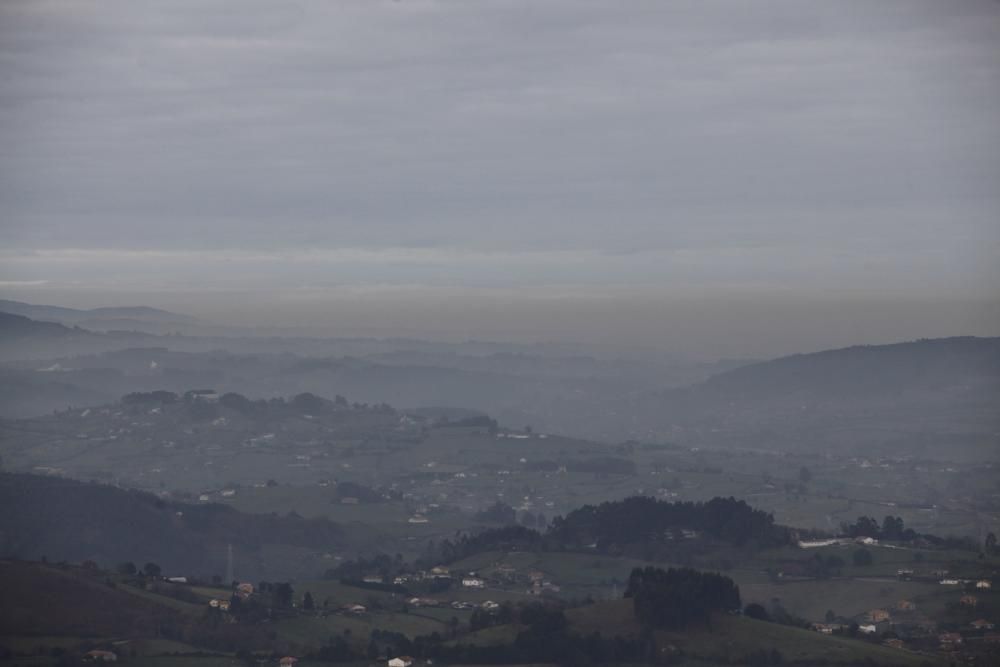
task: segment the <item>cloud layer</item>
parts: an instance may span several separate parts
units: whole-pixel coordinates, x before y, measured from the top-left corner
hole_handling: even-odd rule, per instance
[[[741,294],[747,289],[795,291],[797,298],[870,289],[903,297],[988,298],[1000,287],[1000,4],[993,2],[613,2],[445,2],[425,0],[334,2],[60,2],[35,0],[0,4],[0,202],[1,286],[27,283],[112,290],[220,290],[265,285],[291,290],[328,285],[386,285],[492,289],[614,286],[685,294]]]

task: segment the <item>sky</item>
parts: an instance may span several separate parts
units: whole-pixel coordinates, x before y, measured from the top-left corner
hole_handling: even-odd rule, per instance
[[[289,327],[324,333],[646,344],[695,358],[772,355],[842,345],[960,334],[1000,335],[1000,3],[993,0],[644,2],[568,0],[285,2],[12,0],[0,5],[0,297],[78,307],[142,304],[170,308],[222,323]]]

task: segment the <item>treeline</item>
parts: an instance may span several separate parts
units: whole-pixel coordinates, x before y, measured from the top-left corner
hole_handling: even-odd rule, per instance
[[[309,657],[333,661],[356,660],[366,658],[372,660],[381,655],[408,655],[445,664],[512,664],[543,663],[565,665],[582,665],[650,661],[657,653],[655,643],[648,632],[638,638],[606,637],[596,632],[587,635],[571,632],[562,608],[535,603],[514,609],[508,608],[506,622],[517,622],[520,628],[513,641],[505,644],[476,646],[450,642],[438,632],[410,639],[398,632],[376,630],[372,632],[366,654],[362,655],[340,638],[333,638],[330,643]]]
[[[254,400],[235,392],[224,393],[217,400],[207,401],[202,398],[206,390],[192,390],[181,395],[167,390],[158,390],[147,392],[134,392],[121,397],[122,406],[165,406],[178,404],[184,407],[194,419],[203,420],[220,416],[220,409],[227,409],[248,416],[263,418],[278,418],[308,414],[318,416],[347,411],[372,411],[388,414],[396,414],[395,409],[384,403],[370,405],[365,403],[352,403],[339,394],[332,400],[307,392],[298,394],[289,399],[278,397]]]
[[[463,533],[454,540],[446,539],[439,543],[429,542],[424,552],[417,561],[419,567],[431,567],[438,564],[454,562],[485,551],[516,551],[557,550],[558,544],[546,538],[538,531],[517,525],[510,525],[498,528],[489,529],[473,534]]]
[[[654,567],[632,569],[624,597],[633,599],[635,615],[644,627],[660,629],[682,629],[697,625],[709,625],[712,612],[726,612],[739,611],[741,606],[739,589],[731,578],[719,574],[703,572],[688,568],[662,570]]]
[[[911,543],[922,543],[926,545],[944,548],[951,548],[974,551],[979,549],[979,545],[973,538],[952,536],[942,537],[925,533],[919,533],[910,528],[906,527],[902,517],[886,515],[881,524],[873,517],[860,516],[854,523],[842,522],[840,527],[843,535],[850,537],[869,537],[880,540]],[[988,540],[985,549],[989,551]]]
[[[608,456],[589,459],[567,459],[560,462],[547,459],[529,461],[522,466],[527,470],[545,472],[554,472],[564,467],[567,472],[602,474],[634,475],[636,471],[635,462],[628,459]]]
[[[662,552],[673,539],[683,539],[683,531],[692,531],[733,546],[751,549],[792,544],[792,530],[776,524],[771,514],[755,509],[743,501],[718,497],[706,502],[669,502],[643,496],[635,496],[619,501],[605,502],[598,506],[586,505],[562,517],[556,517],[545,532],[518,525],[508,525],[472,533],[463,533],[456,538],[428,543],[416,565],[424,567],[454,562],[485,551],[575,551],[596,545],[597,551],[607,551],[614,547],[641,547],[647,557],[656,558],[656,552],[643,548],[652,544],[660,545]],[[480,513],[480,519],[511,519],[505,505],[498,503],[485,513]]]
[[[571,512],[567,516],[554,518],[548,535],[566,545],[582,546],[596,543],[599,550],[613,544],[622,545],[646,542],[661,542],[675,537],[673,530],[692,530],[734,546],[753,546],[758,547],[779,546],[791,543],[791,530],[774,523],[773,515],[753,508],[744,501],[718,497],[706,502],[667,502],[644,496],[635,496],[619,501],[606,502],[597,506],[587,505]]]

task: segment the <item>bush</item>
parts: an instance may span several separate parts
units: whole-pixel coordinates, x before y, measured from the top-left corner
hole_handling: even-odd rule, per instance
[[[873,562],[873,558],[871,552],[863,548],[859,548],[852,553],[852,560],[854,565],[860,567],[870,566]]]

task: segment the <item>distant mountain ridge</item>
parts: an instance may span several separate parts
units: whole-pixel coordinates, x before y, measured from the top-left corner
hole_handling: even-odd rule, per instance
[[[883,345],[861,345],[812,353],[798,354],[747,365],[712,376],[701,385],[705,389],[729,396],[773,394],[802,392],[814,395],[838,395],[892,391],[927,385],[939,386],[951,382],[965,383],[974,379],[1000,381],[1000,337],[982,338],[969,336],[921,340]]]
[[[20,315],[0,311],[0,341],[9,341],[41,337],[45,338],[69,336],[80,332],[80,329],[75,331],[57,322],[40,321]]]
[[[197,322],[197,318],[147,306],[106,307],[90,309],[80,309],[57,306],[43,305],[0,299],[0,312],[24,316],[32,319],[67,324],[99,323],[105,321],[192,324]]]
[[[687,444],[821,451],[825,449],[897,456],[925,456],[948,450],[952,456],[996,457],[1000,452],[1000,338],[955,337],[879,345],[865,345],[791,356],[752,364],[719,374],[692,386],[656,392],[632,405],[636,420],[650,433],[672,433],[672,439]]]

